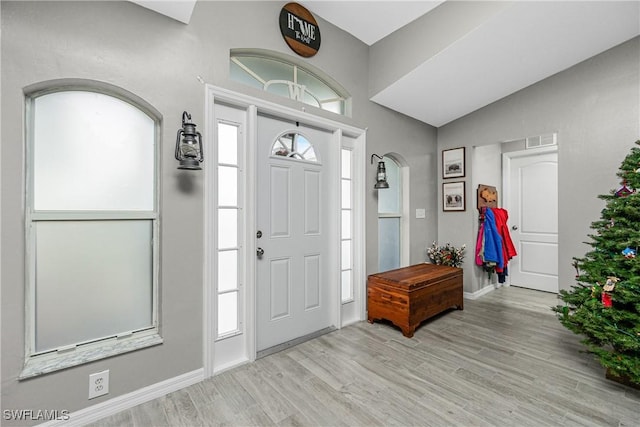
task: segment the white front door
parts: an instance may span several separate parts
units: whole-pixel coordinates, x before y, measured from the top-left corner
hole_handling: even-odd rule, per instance
[[[518,254],[509,264],[510,285],[557,293],[558,289],[558,181],[557,172],[558,166],[557,151],[536,154],[535,149],[522,154],[505,154],[508,166],[507,201],[508,205],[511,236]]]
[[[330,240],[329,225],[331,204],[326,202],[329,198],[330,179],[328,171],[330,133],[263,116],[258,116],[257,179],[257,236],[256,299],[257,351],[263,350],[328,327],[332,325],[331,306],[329,247]]]

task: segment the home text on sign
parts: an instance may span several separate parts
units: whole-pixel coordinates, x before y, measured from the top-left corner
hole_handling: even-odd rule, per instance
[[[288,28],[293,31],[296,39],[310,46],[314,40],[315,42],[315,25],[312,24],[300,18],[289,12],[288,13]],[[296,25],[300,29],[296,31]]]

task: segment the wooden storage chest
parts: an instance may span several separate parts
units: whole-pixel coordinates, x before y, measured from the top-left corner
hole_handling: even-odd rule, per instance
[[[459,268],[424,263],[379,273],[368,276],[367,288],[368,316],[369,323],[379,319],[384,319],[390,321],[401,329],[405,337],[412,337],[416,328],[421,322],[454,306],[459,310],[463,310],[463,270]]]

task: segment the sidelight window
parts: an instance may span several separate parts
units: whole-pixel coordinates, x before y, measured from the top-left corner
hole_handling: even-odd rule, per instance
[[[344,303],[352,301],[354,297],[353,286],[353,271],[354,267],[353,262],[353,212],[352,197],[353,183],[352,174],[353,152],[351,149],[343,148],[341,150],[341,301]]]
[[[242,263],[239,233],[242,225],[241,204],[241,178],[240,163],[241,157],[239,140],[240,130],[239,124],[222,121],[218,121],[217,128],[218,151],[217,156],[217,180],[218,184],[217,199],[217,228],[218,232],[217,251],[217,325],[216,338],[223,338],[241,333],[240,310],[240,298],[241,284],[239,267]]]

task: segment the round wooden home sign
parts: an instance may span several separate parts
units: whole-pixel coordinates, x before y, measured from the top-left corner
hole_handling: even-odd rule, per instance
[[[282,8],[279,19],[279,23],[282,36],[289,47],[298,54],[304,57],[312,57],[317,53],[320,47],[321,39],[319,27],[313,15],[304,7],[296,3],[288,3]]]

